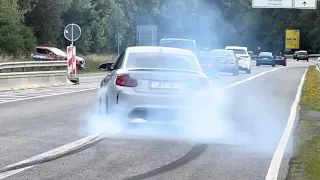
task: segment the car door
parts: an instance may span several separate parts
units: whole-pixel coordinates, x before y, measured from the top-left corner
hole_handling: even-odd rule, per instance
[[[117,77],[117,69],[118,71],[121,67],[122,66],[125,54],[125,52],[124,52],[122,53],[121,53],[116,61],[116,62],[113,67],[113,69],[111,72],[107,72],[107,74],[105,78],[104,79],[106,86],[107,90],[108,90],[107,95],[109,106],[111,110],[117,102],[118,93],[118,89],[114,82],[116,82],[115,81]]]
[[[37,54],[38,55],[42,56],[41,57],[41,59],[46,60],[51,59],[48,51],[46,50],[48,49],[42,48],[38,48],[40,47],[36,48]]]

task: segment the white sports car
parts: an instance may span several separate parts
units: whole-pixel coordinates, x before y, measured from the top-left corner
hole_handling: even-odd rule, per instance
[[[208,105],[206,97],[199,98],[199,92],[208,90],[213,87],[211,81],[203,72],[194,53],[188,50],[169,47],[151,46],[139,46],[137,47],[129,47],[119,56],[115,63],[104,63],[100,65],[99,70],[108,71],[106,76],[101,82],[100,88],[99,107],[100,113],[116,113],[128,123],[135,119],[142,119],[149,122],[171,121],[179,117],[187,117],[188,111],[190,111],[189,107],[199,104]]]

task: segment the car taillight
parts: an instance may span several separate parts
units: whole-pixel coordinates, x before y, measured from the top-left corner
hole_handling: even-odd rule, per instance
[[[197,89],[202,90],[204,90],[212,88],[213,86],[212,82],[208,79],[206,78],[202,78],[204,79],[199,79],[201,80],[197,81],[198,87],[197,85]]]
[[[232,60],[232,64],[236,64],[236,60]]]
[[[210,63],[206,66],[210,67],[214,66]]]
[[[117,76],[116,81],[116,85],[120,86],[131,87],[136,87],[138,84],[137,80],[133,78],[132,78],[127,74],[121,74]]]
[[[307,54],[307,57],[309,57],[309,54]]]

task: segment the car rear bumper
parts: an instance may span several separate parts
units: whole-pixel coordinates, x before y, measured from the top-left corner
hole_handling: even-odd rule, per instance
[[[280,65],[284,64],[286,60],[275,60],[276,65],[277,64],[281,64]]]
[[[194,94],[185,95],[171,94],[166,94],[144,93],[140,93],[133,91],[119,91],[117,100],[116,109],[117,113],[124,117],[129,119],[140,118],[145,119],[149,121],[170,121],[184,116],[195,107],[199,108],[202,104],[204,105],[208,98],[203,97],[199,97],[194,98]]]
[[[240,70],[245,69],[251,69],[251,61],[249,60],[240,60],[239,63],[239,69],[242,69]]]
[[[259,60],[261,61],[256,61],[260,64],[269,64],[267,65],[271,64],[270,65],[275,63],[275,61],[263,61]]]
[[[221,64],[220,66],[219,64],[218,71],[221,72],[233,72],[238,70],[238,66],[231,64]]]
[[[310,58],[308,57],[297,57],[297,59],[302,60],[308,60]]]

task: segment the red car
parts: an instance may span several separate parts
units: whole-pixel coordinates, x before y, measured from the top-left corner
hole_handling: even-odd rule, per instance
[[[37,49],[37,53],[32,55],[33,58],[39,60],[39,59],[46,60],[67,60],[67,54],[63,51],[57,48],[53,47],[41,46],[37,46],[36,51]],[[83,69],[85,64],[85,60],[83,58],[76,56],[76,61],[77,69]]]

